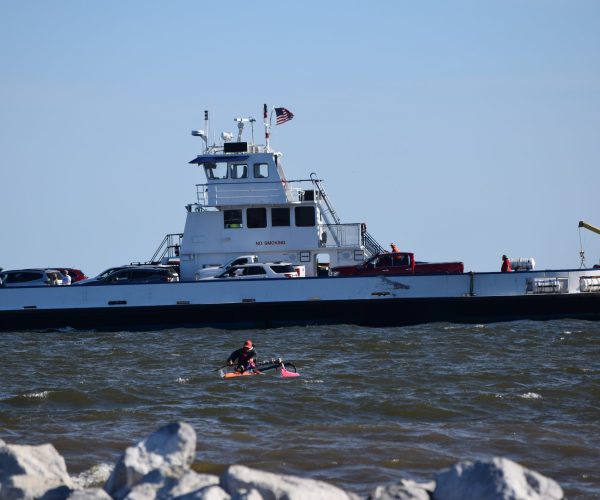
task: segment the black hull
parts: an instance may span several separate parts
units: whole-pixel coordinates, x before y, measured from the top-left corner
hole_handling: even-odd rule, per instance
[[[183,305],[169,306],[69,309],[0,311],[0,330],[7,331],[32,330],[49,330],[69,328],[84,330],[116,331],[153,330],[172,328],[188,328],[208,327],[236,329],[268,328],[298,325],[345,324],[379,327],[401,326],[435,322],[474,323],[485,323],[528,319],[532,320],[573,319],[600,320],[600,293],[443,298],[393,299],[345,301],[316,301],[224,304],[218,305]]]

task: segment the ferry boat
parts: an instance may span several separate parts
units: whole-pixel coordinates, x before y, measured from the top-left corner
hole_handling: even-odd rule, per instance
[[[206,182],[196,185],[196,200],[186,205],[186,220],[183,234],[167,234],[151,261],[179,262],[180,280],[176,283],[84,285],[76,286],[0,288],[0,330],[51,329],[139,330],[183,327],[262,328],[295,325],[332,324],[353,324],[369,326],[396,326],[432,322],[480,323],[524,319],[541,320],[561,318],[600,319],[600,269],[527,270],[507,273],[491,272],[410,273],[394,275],[373,275],[333,276],[330,269],[360,264],[385,250],[367,230],[364,222],[342,223],[327,195],[322,181],[315,172],[304,179],[289,179],[285,176],[282,154],[272,149],[270,143],[271,122],[266,105],[263,109],[264,144],[254,144],[254,117],[236,118],[238,131],[236,139],[229,133],[221,133],[219,144],[209,144],[209,117],[205,111],[205,128],[191,133],[203,141],[203,151],[189,163],[204,172]],[[204,268],[223,265],[242,255],[253,256],[261,263],[288,262],[300,271],[297,279],[246,276],[242,279],[199,279]],[[243,140],[244,128],[252,127],[250,141]]]

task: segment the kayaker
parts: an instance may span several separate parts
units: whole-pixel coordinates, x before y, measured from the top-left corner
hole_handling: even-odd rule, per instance
[[[255,349],[251,340],[246,340],[242,348],[238,349],[231,353],[231,354],[227,360],[227,364],[230,365],[237,363],[236,370],[242,373],[250,369],[254,369],[256,365],[256,360],[257,354]]]
[[[510,272],[512,271],[511,264],[509,259],[506,255],[502,255],[502,261],[501,272]]]

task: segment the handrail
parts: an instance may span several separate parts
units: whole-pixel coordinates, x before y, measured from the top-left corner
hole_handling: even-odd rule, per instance
[[[166,235],[163,239],[159,246],[150,260],[150,262],[160,262],[166,255],[170,258],[178,257],[183,235],[182,233],[172,233]]]
[[[370,233],[365,232],[364,237],[364,245],[370,255],[366,256],[368,257],[385,252],[386,250],[374,239]]]
[[[316,187],[322,198],[328,210],[336,224],[341,224],[341,221],[334,208],[328,197],[321,180],[317,176],[314,172],[310,174],[312,182]]]

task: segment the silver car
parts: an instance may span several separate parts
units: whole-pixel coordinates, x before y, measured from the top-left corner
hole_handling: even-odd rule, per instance
[[[11,270],[0,273],[0,282],[2,287],[20,287],[43,286],[49,286],[62,285],[63,275],[59,270],[51,269],[36,269]]]
[[[221,279],[246,279],[269,278],[294,278],[298,277],[298,272],[291,263],[279,262],[275,263],[257,263],[232,266],[227,270],[213,277],[205,278],[214,280]]]

